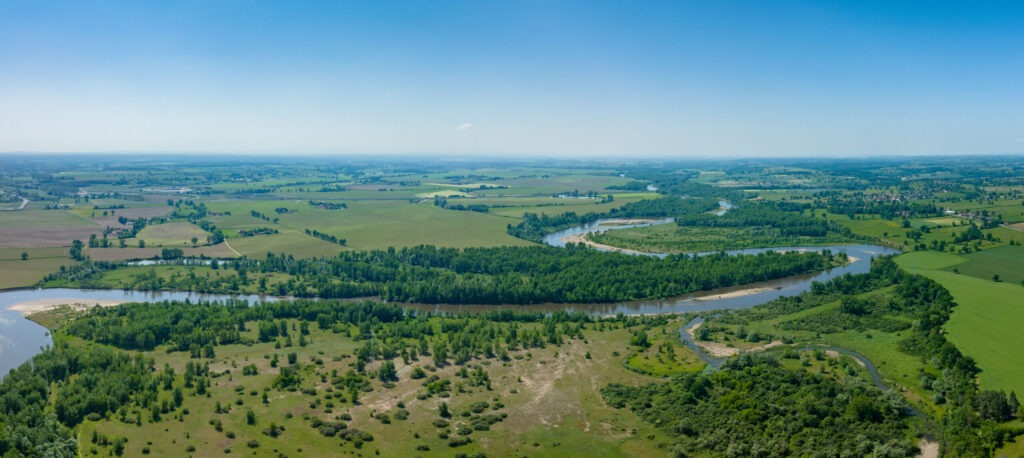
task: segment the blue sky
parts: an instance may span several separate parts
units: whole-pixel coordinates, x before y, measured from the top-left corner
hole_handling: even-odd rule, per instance
[[[788,1],[559,2],[555,1],[378,2],[144,1],[6,1],[0,2],[0,151],[311,153],[666,157],[1014,153],[1024,150],[1024,2]]]

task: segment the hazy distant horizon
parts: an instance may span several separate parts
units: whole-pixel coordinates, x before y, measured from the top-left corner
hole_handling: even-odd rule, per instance
[[[450,155],[680,158],[1012,154],[1024,151],[1024,60],[1024,4],[1013,2],[690,2],[458,1],[436,2],[42,2],[11,0],[0,5],[0,151],[172,151],[193,154],[307,154]]]
[[[833,154],[801,155],[673,155],[655,156],[633,155],[560,155],[556,153],[541,154],[485,153],[409,153],[393,152],[369,153],[347,152],[342,153],[292,152],[188,151],[112,151],[108,152],[84,151],[57,152],[52,151],[0,151],[0,156],[28,156],[51,157],[73,156],[88,157],[108,157],[131,156],[138,158],[189,158],[198,157],[215,160],[217,156],[221,158],[241,158],[294,159],[298,158],[321,159],[329,158],[367,160],[407,160],[484,161],[531,162],[548,160],[557,161],[604,161],[608,160],[630,162],[657,161],[707,161],[778,160],[848,160],[875,159],[926,158],[946,159],[980,157],[1011,157],[1024,156],[1024,152],[989,153],[905,154],[896,153],[890,154],[838,155]]]

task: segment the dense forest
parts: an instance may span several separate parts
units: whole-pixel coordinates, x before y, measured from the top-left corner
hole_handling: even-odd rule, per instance
[[[979,370],[972,359],[962,354],[945,336],[942,328],[956,305],[948,291],[934,281],[922,276],[909,274],[898,268],[891,257],[874,258],[869,274],[840,276],[826,283],[815,283],[811,291],[797,296],[781,298],[751,309],[724,312],[712,321],[740,325],[772,319],[839,300],[841,306],[835,310],[826,310],[781,323],[779,328],[809,330],[824,333],[856,329],[877,329],[883,331],[909,331],[899,344],[899,350],[918,357],[935,367],[938,377],[922,376],[922,384],[933,393],[933,402],[946,405],[940,424],[940,442],[945,453],[951,456],[985,456],[992,445],[1019,432],[1011,428],[996,428],[997,423],[1012,418],[1020,407],[1015,394],[980,390],[975,382]],[[892,294],[884,300],[862,300],[851,296],[892,286]],[[912,325],[892,317],[902,317],[911,321]]]
[[[672,437],[671,453],[682,458],[689,455],[735,457],[756,456],[856,456],[897,457],[911,456],[914,447],[906,438],[904,418],[908,413],[903,399],[897,393],[884,393],[857,377],[846,377],[840,382],[830,377],[780,367],[779,361],[773,357],[744,355],[730,360],[722,371],[681,375],[667,382],[637,387],[611,385],[601,390],[605,400],[612,406],[631,409],[646,421],[658,425]]]
[[[809,207],[789,203],[765,201],[756,202],[744,201],[738,203],[734,208],[721,215],[702,213],[692,213],[676,217],[676,225],[686,227],[722,227],[737,228],[770,227],[778,230],[783,237],[825,237],[831,233],[836,233],[849,237],[854,236],[847,227],[819,218],[814,218],[804,213]]]
[[[563,249],[551,247],[507,247],[458,249],[421,246],[409,248],[367,251],[348,251],[331,258],[303,259],[270,253],[262,260],[240,259],[219,264],[235,271],[235,275],[213,277],[191,274],[168,278],[158,276],[152,268],[136,275],[123,285],[102,284],[102,272],[125,267],[114,263],[86,262],[49,275],[44,281],[46,286],[120,287],[142,290],[176,289],[215,293],[238,292],[240,285],[259,283],[259,291],[282,296],[336,298],[377,296],[392,301],[428,303],[478,304],[599,303],[675,296],[692,292],[756,282],[823,270],[845,262],[845,254],[807,252],[767,253],[734,256],[719,254],[703,256],[674,255],[663,258],[602,252],[578,246]],[[287,273],[290,279],[270,285],[264,278],[269,273]]]

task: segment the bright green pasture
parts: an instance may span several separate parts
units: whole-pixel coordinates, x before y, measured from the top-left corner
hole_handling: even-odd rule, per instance
[[[374,202],[356,201],[349,203],[349,209],[337,211],[312,209],[282,216],[281,223],[290,227],[315,229],[346,239],[349,247],[356,249],[370,249],[428,244],[441,246],[460,247],[507,245],[526,245],[530,243],[506,234],[506,226],[519,220],[479,212],[446,210],[435,206],[430,201],[416,204],[405,201],[392,201]]]
[[[1024,352],[1019,351],[1024,345],[1024,289],[1020,284],[992,281],[938,269],[951,268],[963,262],[963,257],[943,253],[915,252],[902,255],[896,259],[900,266],[911,272],[924,275],[940,283],[951,293],[958,304],[945,328],[948,338],[965,354],[973,358],[982,370],[980,377],[981,386],[986,389],[1001,389],[1024,392]]]
[[[972,276],[984,280],[992,280],[994,275],[999,275],[1001,281],[1010,283],[1019,284],[1024,280],[1024,247],[1007,245],[964,255],[965,263],[949,267],[943,270],[952,271],[956,268],[959,273]]]

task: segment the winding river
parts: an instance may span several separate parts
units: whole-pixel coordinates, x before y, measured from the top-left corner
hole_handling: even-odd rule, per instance
[[[895,254],[896,250],[876,245],[848,245],[827,247],[795,247],[731,250],[727,254],[754,254],[769,251],[817,250],[828,249],[845,252],[854,260],[850,263],[827,271],[726,288],[657,300],[645,300],[603,304],[543,304],[528,306],[534,310],[547,312],[559,310],[576,311],[599,315],[678,313],[747,308],[784,296],[791,296],[809,290],[813,282],[821,282],[846,274],[867,273],[873,256]],[[101,301],[156,302],[168,300],[212,300],[243,299],[252,303],[277,300],[270,296],[201,294],[188,292],[154,292],[110,290],[52,289],[24,289],[0,292],[0,375],[4,375],[52,343],[52,339],[45,328],[23,317],[22,313],[8,309],[13,305],[24,302],[51,299],[73,299],[77,302]],[[605,220],[561,231],[546,238],[545,242],[557,246],[564,246],[562,239],[567,236],[602,230],[623,229],[645,225],[670,223],[671,219],[653,222],[630,224],[619,224],[614,220]],[[441,312],[467,312],[490,311],[502,308],[519,308],[523,306],[400,304],[410,310]],[[728,202],[722,202],[723,212],[729,208]]]
[[[245,300],[252,304],[261,301],[273,301],[277,299],[271,296],[202,294],[189,292],[160,292],[109,290],[92,290],[58,288],[54,289],[25,289],[0,292],[0,378],[39,352],[43,348],[52,344],[52,340],[47,329],[25,318],[20,312],[8,309],[13,305],[31,301],[66,299],[72,299],[77,303],[88,303],[92,301],[157,302],[173,300],[207,301],[233,299]]]

